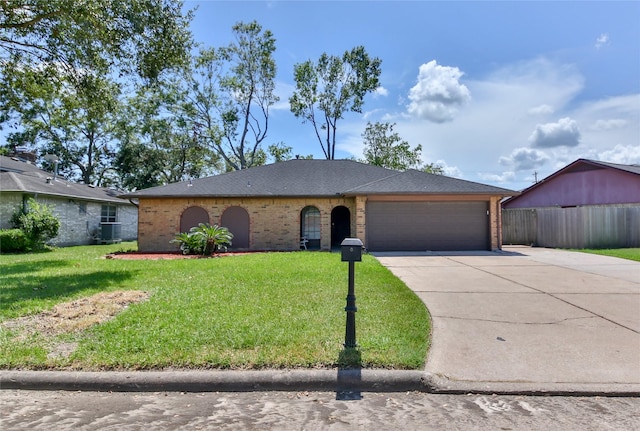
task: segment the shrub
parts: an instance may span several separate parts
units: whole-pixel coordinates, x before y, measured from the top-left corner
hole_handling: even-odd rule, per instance
[[[27,202],[27,206],[26,211],[19,211],[14,214],[12,218],[12,222],[16,228],[22,230],[30,243],[30,246],[37,249],[43,248],[46,242],[56,237],[59,231],[60,223],[58,219],[54,216],[50,207],[44,204],[40,204],[31,198]]]
[[[0,252],[22,252],[27,251],[30,247],[30,243],[27,237],[23,231],[19,229],[5,229],[0,231]]]
[[[231,240],[234,235],[225,227],[220,227],[217,225],[212,225],[201,223],[196,227],[192,227],[188,233],[180,233],[171,243],[180,243],[180,248],[183,254],[191,254],[210,255],[232,244]]]

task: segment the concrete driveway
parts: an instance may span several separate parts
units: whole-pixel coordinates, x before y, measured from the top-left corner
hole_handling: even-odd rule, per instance
[[[427,359],[426,370],[451,382],[472,382],[474,387],[499,383],[520,383],[533,384],[542,389],[549,385],[564,384],[566,388],[581,388],[584,384],[594,387],[640,388],[640,263],[626,260],[582,253],[530,247],[507,247],[501,252],[439,253],[433,252],[408,254],[388,253],[373,254],[421,298],[431,313],[433,324],[432,345]]]

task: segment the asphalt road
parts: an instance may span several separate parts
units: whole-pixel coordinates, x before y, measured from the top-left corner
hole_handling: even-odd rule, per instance
[[[321,392],[181,393],[177,392],[132,393],[0,390],[0,427],[3,431],[18,430],[254,430],[535,430],[640,430],[640,398],[608,397],[557,397],[481,395],[439,395],[415,392],[403,393],[361,393],[361,399],[349,400],[337,399],[337,393]]]

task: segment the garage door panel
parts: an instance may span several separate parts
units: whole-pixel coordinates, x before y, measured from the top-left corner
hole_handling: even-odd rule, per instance
[[[367,247],[373,251],[401,251],[432,250],[436,251],[449,250],[472,250],[487,249],[489,245],[489,219],[487,215],[488,203],[480,201],[472,202],[368,202],[367,207]]]

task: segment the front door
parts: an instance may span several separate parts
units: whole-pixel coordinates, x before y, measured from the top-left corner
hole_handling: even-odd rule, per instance
[[[351,236],[350,213],[349,209],[344,206],[336,206],[331,213],[331,248],[334,249],[339,248],[344,239]]]

